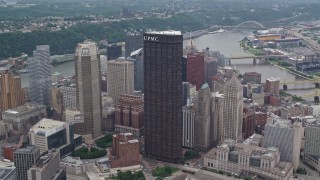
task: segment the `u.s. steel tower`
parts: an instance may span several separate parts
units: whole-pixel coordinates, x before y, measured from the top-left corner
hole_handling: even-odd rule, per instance
[[[183,37],[180,31],[162,31],[160,32],[152,32],[144,33],[144,86],[145,90],[144,94],[145,132],[145,153],[146,157],[153,158],[163,161],[175,163],[180,163],[182,160],[181,145],[182,147],[182,65],[181,67],[183,52]]]

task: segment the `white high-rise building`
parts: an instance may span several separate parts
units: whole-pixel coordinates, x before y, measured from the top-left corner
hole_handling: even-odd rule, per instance
[[[216,110],[212,110],[217,114],[214,120],[217,125],[218,135],[217,139],[220,143],[226,139],[232,139],[238,142],[242,140],[242,133],[243,111],[243,87],[238,79],[234,73],[230,79],[223,77],[219,77],[213,81],[213,89],[216,94],[215,98],[220,104],[215,106]]]
[[[116,59],[118,60],[114,60],[108,61],[107,66],[107,91],[109,96],[112,97],[114,104],[117,104],[119,100],[121,94],[133,94],[134,92],[134,64],[132,61],[128,61],[124,59]]]
[[[50,106],[50,101],[51,75],[52,66],[50,63],[50,50],[48,45],[40,45],[35,48],[37,49],[33,51],[33,58],[29,58],[28,63],[30,87],[29,88],[29,96],[32,102],[34,102],[48,106]]]

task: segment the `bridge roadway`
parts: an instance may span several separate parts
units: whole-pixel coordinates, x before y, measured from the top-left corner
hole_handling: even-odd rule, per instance
[[[290,55],[258,55],[260,56],[251,55],[237,56],[233,56],[227,58],[234,60],[239,59],[252,59],[256,58],[254,59],[269,58],[280,58],[292,56],[292,54],[288,54]]]

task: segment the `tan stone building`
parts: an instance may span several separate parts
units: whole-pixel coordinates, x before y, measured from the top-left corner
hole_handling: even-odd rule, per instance
[[[198,92],[198,98],[196,102],[196,106],[195,125],[195,149],[199,150],[200,151],[205,151],[209,150],[212,146],[212,142],[211,129],[211,120],[210,116],[211,112],[210,104],[211,100],[211,91],[209,86],[207,83],[202,85]]]
[[[96,43],[90,41],[86,41],[83,43],[79,43],[76,48],[75,53],[75,61],[76,85],[77,91],[76,90],[77,100],[77,108],[83,116],[83,123],[75,123],[75,133],[83,135],[91,135],[94,137],[101,135],[101,101],[100,78],[100,57]]]
[[[124,59],[116,59],[118,60],[114,60],[108,61],[107,70],[107,91],[109,96],[112,97],[114,104],[118,104],[119,100],[121,94],[133,94],[134,92],[134,64],[132,61],[128,61]]]
[[[26,102],[25,97],[25,91],[21,86],[21,80],[19,76],[16,76],[10,73],[5,73],[0,75],[0,90],[1,88],[0,95],[0,108],[2,112],[12,108],[14,108],[24,104]]]

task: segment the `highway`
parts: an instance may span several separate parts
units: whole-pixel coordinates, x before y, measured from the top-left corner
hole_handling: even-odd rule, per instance
[[[313,50],[318,51],[320,50],[320,44],[319,44],[315,41],[309,37],[306,37],[301,34],[298,31],[297,33],[298,29],[295,30],[288,30],[289,34],[290,34],[299,38],[303,39],[306,43],[307,46]]]

